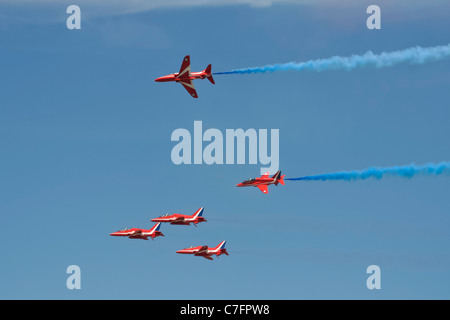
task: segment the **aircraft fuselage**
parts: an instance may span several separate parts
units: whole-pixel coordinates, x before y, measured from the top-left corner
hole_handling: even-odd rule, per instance
[[[256,178],[250,181],[245,181],[241,183],[238,184],[237,187],[256,186],[259,185],[268,185],[275,184],[276,180],[277,179],[271,178]]]
[[[154,80],[157,82],[169,82],[173,81],[177,82],[189,80],[204,79],[207,77],[207,74],[203,72],[194,72],[189,74],[191,75],[187,77],[182,77],[178,78],[179,73],[176,73],[160,77]]]

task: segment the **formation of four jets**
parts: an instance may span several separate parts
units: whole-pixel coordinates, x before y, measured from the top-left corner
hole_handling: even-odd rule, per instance
[[[178,214],[178,213],[164,215],[150,220],[157,223],[150,229],[132,228],[125,228],[116,232],[111,233],[110,236],[121,237],[127,237],[130,239],[134,239],[149,240],[164,235],[160,230],[161,223],[169,223],[173,225],[189,225],[192,223],[195,227],[199,223],[208,221],[203,216],[204,207],[202,207],[193,214],[191,215]],[[268,194],[268,186],[273,184],[277,186],[279,184],[284,185],[284,175],[281,175],[281,171],[279,171],[271,177],[267,173],[260,177],[246,180],[243,182],[236,185],[238,187],[244,187],[251,186],[259,188],[264,194]],[[192,254],[195,256],[200,256],[212,261],[212,256],[215,255],[218,257],[222,254],[229,255],[225,248],[226,241],[222,241],[219,245],[213,248],[206,246],[193,246],[175,252],[182,254]]]
[[[156,223],[151,229],[131,228],[126,228],[110,234],[110,236],[121,237],[127,237],[130,239],[134,239],[149,240],[164,235],[160,230],[161,223],[169,223],[173,225],[189,225],[192,223],[195,227],[199,223],[208,221],[203,216],[204,207],[202,207],[193,214],[189,215],[180,214],[176,213],[172,214],[166,214],[157,218],[151,219],[151,221]],[[260,177],[246,180],[243,182],[236,185],[238,187],[244,187],[251,186],[259,188],[264,194],[268,194],[268,186],[273,184],[277,186],[279,184],[284,185],[284,175],[281,175],[281,171],[279,171],[271,177],[267,173]],[[206,246],[192,246],[175,252],[181,254],[192,254],[195,256],[201,256],[212,261],[212,256],[215,255],[218,257],[222,254],[229,255],[225,248],[226,241],[222,241],[219,245],[213,248]]]

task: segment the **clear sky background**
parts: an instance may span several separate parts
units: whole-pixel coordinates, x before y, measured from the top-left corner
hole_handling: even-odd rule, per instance
[[[450,42],[450,3],[406,1],[394,5],[381,1],[382,30],[368,30],[366,25],[368,1],[349,1],[339,7],[327,2],[266,1],[264,6],[234,0],[232,5],[164,5],[155,0],[153,7],[127,8],[95,1],[93,6],[81,0],[82,30],[66,29],[68,2],[47,1],[35,7],[24,1],[0,3],[0,200],[1,230],[0,298],[59,299],[449,299],[450,277],[450,177],[386,178],[382,180],[318,182],[287,181],[285,186],[271,187],[267,196],[255,188],[235,188],[236,184],[249,177],[258,176],[261,165],[174,165],[171,160],[171,132],[179,127],[193,131],[194,120],[202,120],[204,129],[280,129],[280,169],[289,177],[381,166],[420,164],[450,160],[450,60],[417,65],[403,65],[381,69],[368,68],[351,71],[295,72],[249,75],[216,75],[216,86],[200,79],[195,82],[200,99],[192,99],[178,83],[155,83],[154,78],[178,71],[185,54],[191,54],[192,71],[201,71],[211,62],[213,71],[330,57],[405,49],[411,47],[445,45]],[[161,225],[164,236],[149,242],[109,237],[109,233],[124,227],[152,227],[150,219],[168,212],[191,214],[203,206],[207,222],[195,227]],[[215,245],[226,239],[229,255],[214,261],[174,253],[190,245]],[[381,290],[371,291],[366,288],[366,268],[373,263],[381,268]],[[73,263],[81,268],[81,290],[66,289],[66,268]]]

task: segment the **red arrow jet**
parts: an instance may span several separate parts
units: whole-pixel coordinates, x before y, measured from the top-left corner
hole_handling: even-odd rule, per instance
[[[180,254],[192,254],[195,256],[200,256],[205,258],[209,260],[213,260],[212,256],[215,255],[218,257],[222,254],[224,254],[229,255],[226,249],[225,248],[226,241],[222,241],[218,246],[214,248],[210,248],[207,246],[193,246],[177,251],[176,252]]]
[[[211,64],[208,65],[206,69],[200,72],[191,72],[190,61],[190,57],[188,54],[184,59],[180,69],[179,73],[175,73],[155,79],[156,82],[169,82],[174,81],[179,83],[183,85],[183,86],[189,93],[193,98],[198,98],[198,96],[194,86],[192,80],[199,79],[203,79],[207,78],[212,84],[215,84],[214,80],[211,73]]]
[[[271,177],[269,177],[269,173],[267,173],[260,177],[259,178],[249,179],[243,182],[236,185],[238,187],[244,187],[251,186],[258,187],[263,193],[267,194],[268,192],[268,185],[274,184],[277,185],[280,183],[285,186],[284,179],[285,175],[281,175],[281,171],[278,171],[276,174]]]
[[[199,209],[192,215],[174,214],[166,214],[166,215],[150,220],[153,222],[168,222],[173,225],[189,225],[193,223],[195,227],[198,223],[203,222],[207,222],[205,218],[202,216],[204,209],[203,207]]]
[[[155,237],[161,236],[165,236],[159,231],[160,228],[160,223],[155,224],[150,230],[141,229],[137,228],[126,228],[116,232],[109,234],[112,236],[129,237],[127,238],[133,239],[137,239],[148,240],[148,236],[149,238],[150,236],[153,241]]]

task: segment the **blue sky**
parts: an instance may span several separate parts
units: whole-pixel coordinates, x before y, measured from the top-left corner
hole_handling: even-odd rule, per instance
[[[320,72],[282,72],[270,74],[215,76],[216,86],[200,79],[195,83],[200,99],[191,99],[180,85],[155,83],[154,78],[178,71],[183,57],[190,53],[193,71],[201,71],[211,62],[214,72],[277,63],[402,49],[414,46],[432,46],[449,44],[449,5],[437,0],[425,8],[417,3],[382,6],[382,30],[367,30],[366,25],[368,2],[350,2],[338,9],[324,0],[317,4],[273,1],[271,5],[257,6],[236,1],[233,5],[182,5],[129,8],[81,4],[83,29],[70,32],[66,27],[66,4],[47,3],[37,8],[24,1],[0,6],[1,109],[0,126],[0,210],[2,219],[0,281],[0,298],[55,299],[379,299],[449,298],[450,278],[448,176],[386,179],[354,182],[286,182],[286,186],[270,187],[268,196],[253,188],[235,188],[236,183],[259,174],[260,165],[174,165],[171,160],[171,132],[179,127],[193,131],[194,120],[202,120],[204,129],[280,129],[280,169],[289,177],[371,167],[449,161],[449,60],[413,66],[405,64],[390,68]],[[108,234],[123,227],[151,227],[150,219],[168,212],[191,214],[203,205],[208,222],[195,227],[162,225],[161,230],[166,236],[149,242],[112,238]],[[192,244],[214,246],[226,239],[229,255],[213,261],[174,253]],[[81,266],[82,290],[72,292],[66,288],[66,268],[73,264]],[[366,287],[366,268],[373,264],[381,266],[382,290],[370,292]]]

